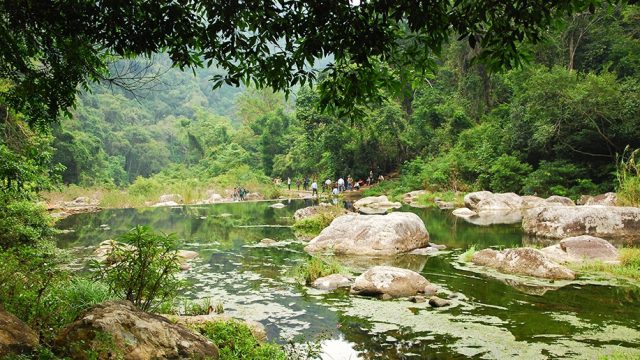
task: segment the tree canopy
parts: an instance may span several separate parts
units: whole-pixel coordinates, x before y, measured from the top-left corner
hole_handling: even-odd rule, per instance
[[[0,2],[0,78],[8,79],[12,85],[3,93],[4,101],[16,111],[25,114],[32,125],[54,122],[59,113],[74,105],[77,90],[94,80],[120,81],[109,72],[107,64],[115,57],[130,57],[167,52],[175,65],[182,69],[214,64],[225,72],[214,76],[212,86],[248,84],[287,92],[293,85],[313,82],[321,75],[328,79],[323,87],[323,106],[335,105],[348,110],[357,102],[365,102],[377,97],[380,85],[397,85],[395,71],[408,69],[424,71],[433,65],[432,55],[439,53],[451,36],[467,41],[476,51],[475,56],[493,67],[518,65],[526,55],[518,49],[523,42],[538,42],[555,18],[595,8],[602,0],[559,0],[499,1],[495,0],[419,1],[410,0],[332,1],[253,0],[245,1],[211,0],[102,1],[70,0],[47,2],[31,0],[8,0]],[[331,55],[334,62],[323,69],[314,69],[317,60]]]

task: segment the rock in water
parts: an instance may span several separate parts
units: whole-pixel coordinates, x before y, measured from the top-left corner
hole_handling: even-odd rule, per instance
[[[461,217],[468,217],[477,216],[477,213],[467,208],[457,208],[459,209],[455,209],[452,213],[454,216]]]
[[[429,305],[431,305],[433,307],[445,307],[451,305],[451,302],[448,300],[440,298],[436,296],[432,296],[429,300]]]
[[[553,195],[544,200],[544,205],[547,206],[553,206],[554,204],[560,206],[575,206],[575,203],[571,199],[566,197]]]
[[[74,359],[83,359],[87,357],[83,349],[104,349],[105,354],[98,358],[116,358],[120,356],[127,360],[158,359],[218,358],[218,350],[216,346],[202,336],[196,334],[182,326],[170,322],[167,318],[138,310],[133,304],[127,301],[110,301],[95,306],[86,311],[73,323],[64,328],[57,336],[54,343],[57,350]],[[104,343],[106,336],[108,343]]]
[[[503,273],[516,274],[558,280],[571,280],[575,279],[575,274],[570,270],[563,266],[559,265],[548,258],[541,251],[531,248],[517,248],[513,249],[507,249],[500,252],[490,249],[484,249],[474,254],[472,258],[472,262],[477,265],[492,267]]]
[[[345,287],[350,287],[353,281],[348,277],[344,275],[340,274],[332,274],[330,275],[318,278],[312,283],[312,287],[322,290],[334,290],[338,288]]]
[[[480,192],[469,193],[464,198],[465,206],[471,210],[476,211],[507,210],[517,210],[523,208],[522,199],[519,195],[512,193],[495,194],[488,191],[478,191]]]
[[[400,208],[402,205],[398,202],[390,202],[387,197],[383,195],[378,197],[366,197],[359,200],[354,203],[353,206],[358,212],[369,215],[382,214],[386,214],[390,210],[394,208]]]
[[[608,262],[614,262],[618,260],[619,253],[615,247],[607,241],[603,239],[587,235],[572,237],[564,239],[558,244],[544,248],[541,251],[550,258],[555,261],[560,263],[565,262],[579,262],[587,260],[598,260]]]
[[[526,234],[544,237],[560,239],[573,236],[590,235],[601,238],[634,241],[640,241],[640,208],[628,207],[596,206],[588,206],[559,207],[539,207],[526,211],[523,220],[523,228]]]
[[[306,251],[312,253],[326,251],[331,251],[335,254],[368,255],[390,255],[407,252],[415,249],[427,246],[429,242],[429,235],[423,222],[415,213],[395,212],[388,215],[344,215],[337,218],[305,247]]]
[[[430,284],[424,277],[417,273],[410,270],[386,266],[377,266],[368,270],[356,278],[351,290],[352,293],[357,294],[373,296],[384,294],[394,297],[406,297],[415,295],[424,292],[426,287]]]
[[[39,343],[38,334],[27,326],[26,324],[16,317],[0,308],[0,358],[8,357],[11,355],[29,355],[35,350]]]
[[[280,209],[286,207],[286,205],[282,203],[276,203],[271,205],[268,207],[273,208]]]

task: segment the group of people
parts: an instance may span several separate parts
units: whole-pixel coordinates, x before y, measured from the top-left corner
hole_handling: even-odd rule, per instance
[[[355,180],[350,174],[345,181],[345,179],[341,177],[334,181],[327,179],[321,183],[321,188],[323,193],[328,191],[335,195],[337,195],[344,191],[359,190],[365,184],[369,186],[374,182],[373,171],[370,171],[368,178],[365,180]],[[295,185],[298,191],[302,185],[302,189],[306,191],[312,191],[312,195],[318,195],[318,183],[316,179],[311,180],[307,175],[302,179],[295,179]],[[287,177],[286,183],[287,183],[288,190],[291,190],[292,182],[292,178]],[[384,177],[380,174],[377,181],[383,181]]]
[[[247,191],[245,188],[241,187],[234,187],[232,197],[233,201],[244,201],[247,193]]]

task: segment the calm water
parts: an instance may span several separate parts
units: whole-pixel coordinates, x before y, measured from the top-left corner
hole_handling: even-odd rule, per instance
[[[223,303],[227,314],[259,321],[266,326],[270,337],[277,339],[304,338],[311,341],[321,336],[325,337],[326,359],[409,359],[520,358],[527,359],[570,358],[589,359],[616,352],[629,352],[640,356],[640,288],[634,285],[611,285],[604,282],[540,283],[494,274],[484,274],[461,264],[458,259],[465,248],[508,247],[521,245],[523,237],[519,225],[498,225],[482,227],[467,223],[439,210],[403,208],[417,214],[424,220],[433,242],[447,245],[449,252],[431,257],[406,255],[382,259],[340,258],[357,274],[373,264],[388,264],[416,270],[447,293],[457,294],[452,307],[437,309],[403,300],[384,301],[348,295],[347,291],[325,293],[296,284],[291,278],[290,269],[307,257],[290,228],[293,211],[311,204],[297,199],[282,209],[271,209],[268,203],[236,203],[174,208],[122,209],[73,216],[59,222],[58,228],[75,230],[59,237],[60,247],[76,249],[79,258],[90,253],[101,241],[113,238],[138,224],[148,225],[166,233],[176,233],[184,242],[183,248],[197,251],[201,256],[185,274],[191,285],[184,295],[192,299],[209,298]],[[265,237],[284,242],[280,247],[261,247],[257,244]],[[103,224],[108,225],[108,230],[100,229]]]

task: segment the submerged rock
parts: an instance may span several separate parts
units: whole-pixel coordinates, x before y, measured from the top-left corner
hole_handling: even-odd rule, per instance
[[[271,208],[280,209],[286,207],[286,205],[282,203],[276,203],[269,206]]]
[[[377,266],[368,270],[356,278],[351,288],[351,292],[354,294],[373,296],[385,294],[394,297],[406,297],[415,295],[419,293],[424,293],[425,289],[430,283],[421,275],[411,270],[385,266]]]
[[[344,215],[337,218],[305,247],[306,252],[313,252],[331,251],[335,254],[374,255],[390,255],[407,252],[417,248],[426,247],[429,242],[429,235],[423,222],[415,213],[401,212],[395,212],[388,215]]]
[[[432,296],[429,300],[429,305],[431,305],[433,307],[444,307],[452,305],[450,304],[452,303],[448,300],[440,298],[436,296]]]
[[[559,239],[586,234],[603,238],[611,238],[619,240],[640,241],[640,208],[628,207],[596,206],[584,206],[562,207],[540,207],[526,211],[523,220],[523,228],[526,234]]]
[[[468,217],[477,216],[477,213],[467,208],[457,208],[459,209],[455,209],[452,213],[454,216],[461,217]]]
[[[36,349],[39,344],[38,334],[34,331],[22,321],[15,316],[5,311],[0,308],[0,358],[8,357],[11,355],[29,355]]]
[[[492,249],[485,249],[475,253],[472,258],[472,262],[477,265],[486,266],[494,268],[501,272],[512,274],[524,275],[549,279],[562,279],[571,280],[575,279],[575,274],[569,269],[554,262],[544,255],[541,251],[531,248],[517,248],[513,249],[507,249],[500,252]]]
[[[317,289],[322,290],[334,290],[338,288],[346,287],[350,287],[353,283],[352,279],[347,276],[340,274],[333,274],[318,278],[313,282],[311,286]]]
[[[105,349],[99,358],[123,358],[128,360],[141,359],[153,359],[218,358],[218,348],[204,337],[193,332],[180,325],[174,324],[164,317],[141,311],[128,301],[110,301],[95,306],[86,311],[74,322],[63,329],[54,340],[55,348],[61,353],[75,359],[86,359],[86,349]]]
[[[352,204],[354,208],[358,212],[369,215],[382,214],[386,214],[390,210],[396,208],[400,208],[402,205],[398,202],[390,202],[387,197],[383,195],[384,196],[372,197],[366,197],[359,200]]]
[[[596,260],[608,262],[617,262],[619,254],[618,251],[611,243],[603,239],[587,235],[572,237],[564,239],[558,244],[544,248],[541,251],[550,258],[555,261],[560,263],[567,262],[581,262],[587,260]]]

